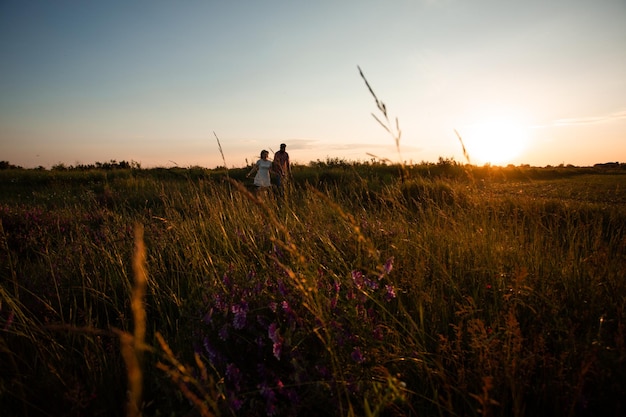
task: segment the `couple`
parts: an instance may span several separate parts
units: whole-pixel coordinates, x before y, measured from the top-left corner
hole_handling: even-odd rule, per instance
[[[281,188],[286,178],[291,175],[291,168],[288,154],[285,150],[287,145],[283,143],[280,146],[280,150],[274,154],[274,160],[272,161],[268,160],[269,151],[265,150],[261,150],[260,158],[253,167],[251,171],[246,175],[247,179],[251,175],[256,172],[254,179],[254,184],[259,190],[263,188],[271,186],[270,172],[272,172],[276,175],[278,188]]]

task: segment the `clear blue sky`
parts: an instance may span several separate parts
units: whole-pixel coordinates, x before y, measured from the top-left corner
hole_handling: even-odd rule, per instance
[[[198,165],[211,168],[223,164],[213,131],[219,136],[227,167],[241,167],[256,160],[261,149],[276,151],[284,141],[293,161],[302,163],[336,157],[354,161],[371,160],[371,154],[394,161],[436,161],[441,157],[465,161],[455,128],[463,138],[472,163],[551,165],[565,164],[584,165],[612,161],[626,162],[626,0],[396,0],[130,1],[1,0],[0,5],[0,159],[26,167],[84,164],[114,160],[138,161],[143,167]],[[402,132],[399,154],[392,137],[371,117],[377,106],[356,69],[360,65],[378,97],[385,103],[393,120],[397,116]]]

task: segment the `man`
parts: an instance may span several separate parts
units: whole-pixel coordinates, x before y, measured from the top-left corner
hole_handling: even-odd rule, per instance
[[[284,143],[280,145],[280,151],[275,152],[274,156],[273,165],[273,170],[277,175],[277,184],[280,189],[287,177],[291,175],[291,168],[290,164],[289,155],[285,150],[287,145]]]

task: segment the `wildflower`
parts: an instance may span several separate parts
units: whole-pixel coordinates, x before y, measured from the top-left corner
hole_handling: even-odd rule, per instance
[[[376,326],[373,331],[372,334],[372,335],[375,340],[382,341],[383,339],[383,328],[380,326]]]
[[[277,411],[276,405],[277,401],[276,395],[273,389],[270,388],[266,382],[256,385],[262,395],[266,400],[266,414],[269,416],[275,415]]]
[[[351,355],[352,360],[353,360],[358,363],[362,363],[366,360],[365,359],[359,347],[355,347]]]
[[[283,348],[282,342],[278,343],[273,343],[272,348],[272,352],[274,357],[279,361],[282,353],[282,346]]]
[[[395,289],[392,285],[385,285],[386,291],[385,297],[384,297],[387,302],[388,300],[388,302],[395,298],[396,298],[396,294]]]
[[[234,363],[229,363],[226,368],[226,376],[228,380],[232,383],[235,388],[236,392],[240,390],[241,377],[241,373],[240,371]]]
[[[235,316],[233,320],[233,327],[239,330],[244,328],[246,324],[246,320],[248,309],[248,305],[244,300],[240,304],[236,304],[231,307],[231,311]]]
[[[278,327],[276,323],[272,323],[268,329],[268,335],[270,339],[273,343],[272,351],[274,356],[278,360],[280,360],[283,345],[284,337],[280,336]]]
[[[218,361],[219,355],[218,351],[210,344],[209,339],[205,337],[203,340],[203,345],[206,352],[207,352],[210,363],[215,365]]]
[[[331,310],[334,310],[336,308],[338,301],[339,298],[338,295],[335,295],[330,301],[330,306]]]
[[[279,292],[282,296],[286,296],[288,292],[286,287],[283,281],[282,280],[278,280],[278,288]]]
[[[258,295],[261,294],[266,287],[265,284],[260,281],[257,281],[255,286],[254,287],[253,293],[254,295]]]
[[[239,411],[243,405],[243,401],[239,398],[232,392],[229,393],[229,398],[228,400],[231,408],[235,411]]]
[[[291,308],[290,307],[288,302],[286,301],[282,301],[281,306],[284,312],[288,314],[292,312]]]
[[[224,312],[228,310],[228,304],[224,299],[224,297],[220,294],[216,294],[214,303],[216,308]]]
[[[206,324],[210,324],[211,322],[212,317],[213,313],[213,308],[212,308],[203,316],[202,321]]]
[[[351,275],[352,279],[357,288],[360,289],[363,287],[364,282],[364,278],[362,272],[357,270],[352,270]]]
[[[371,289],[374,290],[378,289],[378,282],[375,281],[368,278],[364,278],[364,284]]]
[[[231,288],[232,284],[232,282],[228,274],[229,273],[224,273],[222,280],[225,287],[230,288]]]
[[[8,330],[12,324],[14,320],[15,314],[14,310],[11,310],[7,319],[4,327],[3,330]]]
[[[385,272],[388,274],[392,271],[393,267],[394,257],[392,256],[385,262],[384,267]]]
[[[218,335],[221,340],[226,341],[228,338],[228,324],[225,324],[225,325],[221,327],[218,333]]]
[[[271,323],[268,329],[268,335],[270,339],[274,342],[277,342],[280,338],[279,332],[277,324],[275,322]]]

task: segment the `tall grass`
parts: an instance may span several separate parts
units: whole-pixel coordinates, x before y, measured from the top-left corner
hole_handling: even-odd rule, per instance
[[[568,200],[551,198],[536,180],[526,189],[533,194],[518,193],[523,184],[495,180],[468,182],[464,173],[381,181],[360,173],[360,180],[306,181],[301,170],[286,197],[251,195],[234,180],[226,183],[208,177],[195,179],[140,176],[119,177],[102,186],[78,186],[51,200],[44,190],[28,203],[2,203],[0,341],[2,370],[0,404],[11,415],[124,415],[131,388],[118,338],[135,333],[132,302],[137,270],[134,223],[142,224],[146,254],[145,347],[132,352],[142,352],[142,403],[135,408],[145,415],[178,415],[193,408],[201,415],[619,415],[625,405],[620,395],[625,386],[624,303],[626,296],[626,214],[621,204],[600,204],[586,183],[560,179],[560,190],[573,187]],[[606,185],[601,194],[623,202],[623,187]],[[611,183],[624,183],[619,175]]]

